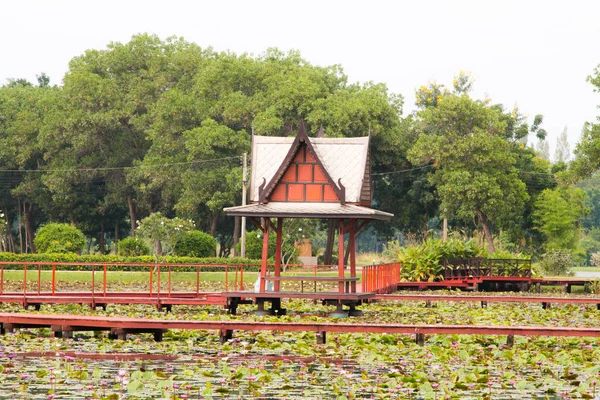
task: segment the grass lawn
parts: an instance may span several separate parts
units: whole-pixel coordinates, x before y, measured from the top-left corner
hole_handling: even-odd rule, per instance
[[[133,271],[109,271],[107,274],[107,282],[149,282],[149,272]],[[91,282],[92,273],[89,271],[56,271],[56,280],[66,282]],[[171,272],[171,278],[172,282],[196,282],[196,272]],[[200,280],[207,282],[223,282],[225,279],[225,272],[200,272]],[[23,271],[4,271],[4,279],[8,281],[23,281]],[[250,283],[256,281],[257,272],[244,272],[244,282]],[[51,281],[52,277],[51,271],[41,271],[41,282],[47,282]],[[38,278],[38,272],[33,270],[28,270],[27,275],[27,280],[37,282]],[[95,282],[101,282],[103,278],[103,272],[95,272]],[[161,280],[168,280],[168,272],[161,272]],[[235,277],[235,273],[229,273],[228,279],[232,281]],[[153,281],[157,279],[157,273],[154,273]]]
[[[587,266],[585,267],[576,267],[571,269],[572,272],[600,272],[600,268],[598,267]]]
[[[107,274],[107,282],[122,282],[126,283],[145,282],[149,282],[149,273],[140,271],[109,271]],[[64,282],[91,282],[92,273],[89,271],[56,271],[56,280]],[[172,282],[196,282],[196,272],[171,272],[171,278]],[[225,282],[225,272],[200,272],[200,281],[207,282]],[[4,280],[9,281],[23,281],[23,271],[16,271],[4,270]],[[244,283],[251,283],[256,282],[258,272],[244,272]],[[27,282],[37,282],[38,278],[38,274],[37,270],[27,270]],[[298,275],[307,276],[312,276],[313,272],[295,270],[284,273],[289,276]],[[53,279],[51,271],[41,271],[41,282],[49,282]],[[337,271],[323,271],[316,272],[320,276],[337,276]],[[102,282],[103,278],[103,272],[98,270],[95,274],[95,283]],[[168,272],[161,271],[161,280],[165,282],[168,278]],[[235,280],[235,272],[229,272],[228,277],[229,281]],[[156,281],[158,273],[154,273],[153,280]]]

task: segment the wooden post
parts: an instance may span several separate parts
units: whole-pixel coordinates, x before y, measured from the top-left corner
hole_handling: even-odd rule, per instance
[[[275,267],[274,276],[279,278],[281,270],[282,250],[282,224],[283,218],[279,217],[277,220],[277,225],[275,229],[276,233],[276,238],[275,261]],[[274,283],[274,291],[279,293],[280,287],[280,281],[276,280]]]
[[[269,234],[269,228],[270,222],[269,218],[265,217],[263,219],[264,224],[263,237],[263,244],[261,266],[260,281],[259,292],[264,294],[266,283],[267,264],[268,258]]]
[[[338,223],[338,276],[340,280],[338,284],[338,292],[343,294],[344,290],[344,283],[342,280],[344,277],[344,228],[343,219],[340,219]]]
[[[233,334],[233,330],[224,329],[220,329],[219,332],[219,340],[221,344],[223,344],[232,339]]]
[[[508,335],[507,338],[507,347],[513,347],[514,345],[514,335]]]
[[[352,219],[350,222],[349,239],[350,263],[350,275],[352,278],[356,278],[356,241],[355,243],[356,235],[356,220]],[[356,281],[352,281],[350,285],[351,286],[350,293],[357,293],[356,286]]]
[[[243,153],[243,166],[242,189],[242,205],[246,205],[246,201],[247,197],[246,193],[247,189],[247,153]],[[241,245],[240,247],[241,257],[244,258],[246,257],[246,217],[241,217]]]
[[[326,331],[316,332],[316,338],[317,344],[326,344]]]
[[[52,267],[52,284],[51,282],[52,288],[52,296],[56,295],[55,294],[56,280],[56,264],[53,264]]]

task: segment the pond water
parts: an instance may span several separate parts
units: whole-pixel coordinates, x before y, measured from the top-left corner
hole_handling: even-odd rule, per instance
[[[533,367],[516,358],[515,352],[495,345],[465,349],[454,341],[447,347],[442,343],[411,349],[408,341],[388,346],[389,350],[405,356],[383,364],[367,345],[363,357],[356,360],[323,356],[311,357],[275,354],[260,344],[237,339],[227,344],[225,351],[203,344],[189,348],[180,355],[119,354],[62,352],[0,353],[0,399],[210,399],[378,399],[554,399],[580,398],[581,392],[571,392],[583,380],[589,365],[571,365],[566,372],[560,365],[533,363]],[[494,357],[505,351],[511,352],[510,361],[494,361]],[[594,387],[589,390],[589,398],[598,398]],[[491,362],[486,362],[484,356],[489,356]]]

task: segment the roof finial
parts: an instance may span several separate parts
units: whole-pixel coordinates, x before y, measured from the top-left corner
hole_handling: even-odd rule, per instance
[[[324,138],[324,131],[323,126],[321,123],[320,128],[318,132],[316,137],[319,138]]]
[[[300,137],[300,141],[303,142],[308,138],[304,122],[302,119],[299,124],[297,137]]]

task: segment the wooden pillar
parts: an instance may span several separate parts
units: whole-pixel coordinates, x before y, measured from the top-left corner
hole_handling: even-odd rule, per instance
[[[343,219],[340,219],[338,223],[338,277],[343,280],[344,277],[344,228]],[[338,293],[344,293],[344,282],[340,280],[338,287]]]
[[[356,278],[356,246],[355,242],[356,230],[356,220],[352,219],[350,222],[349,239],[350,263],[350,275],[352,278]],[[356,293],[356,281],[352,281],[350,284],[351,289],[350,292],[352,293]]]
[[[260,281],[259,292],[264,293],[265,292],[267,269],[268,254],[269,240],[269,230],[270,220],[266,216],[263,220],[264,224],[263,237],[263,243],[262,256],[260,277]]]
[[[279,277],[281,272],[282,250],[282,226],[283,218],[279,217],[277,220],[277,225],[275,229],[276,233],[276,238],[275,261],[275,267],[274,276]],[[274,283],[274,291],[279,293],[280,287],[280,283],[277,279]]]

